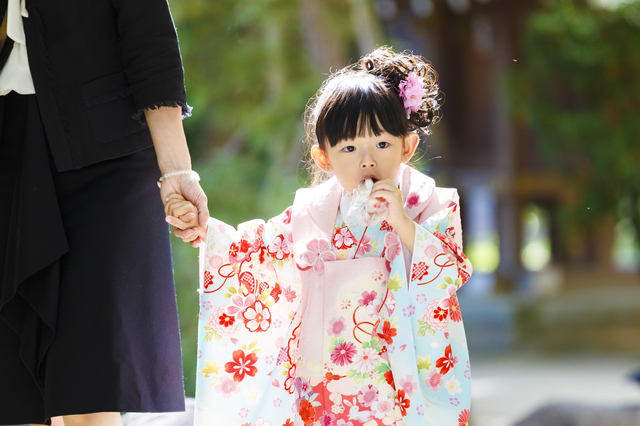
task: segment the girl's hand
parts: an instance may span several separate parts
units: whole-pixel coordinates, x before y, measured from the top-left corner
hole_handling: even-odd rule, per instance
[[[168,215],[166,219],[174,228],[174,234],[185,242],[189,242],[193,247],[197,247],[204,243],[206,236],[206,230],[209,214],[207,206],[207,199],[202,189],[196,179],[188,175],[179,175],[166,178],[162,183],[161,194],[165,207],[165,211]],[[169,215],[166,206],[172,199],[178,200],[180,199],[185,200],[195,206],[194,211],[186,212],[197,216],[194,218],[189,217],[184,218],[173,215]],[[183,224],[188,222],[191,226],[184,228]]]
[[[183,230],[198,227],[198,212],[194,205],[183,197],[177,194],[172,194],[167,198],[165,206],[166,221],[176,228]]]
[[[388,179],[387,180],[379,181],[374,184],[369,198],[387,202],[388,215],[386,221],[394,228],[401,240],[409,250],[412,255],[415,237],[415,223],[406,214],[404,208],[404,204],[401,190]]]

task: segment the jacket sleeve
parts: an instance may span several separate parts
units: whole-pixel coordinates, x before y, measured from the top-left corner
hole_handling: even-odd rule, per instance
[[[117,13],[117,26],[121,38],[123,57],[128,70],[128,77],[132,87],[136,109],[136,118],[144,118],[143,113],[144,109],[154,109],[161,106],[180,106],[184,117],[190,115],[191,108],[187,105],[182,63],[175,26],[166,0],[112,0]]]

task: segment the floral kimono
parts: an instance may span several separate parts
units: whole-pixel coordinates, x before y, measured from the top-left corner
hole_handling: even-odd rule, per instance
[[[467,426],[471,394],[470,369],[462,319],[455,291],[471,276],[471,265],[461,250],[461,233],[457,191],[435,187],[433,179],[403,165],[398,180],[408,216],[417,223],[412,256],[388,223],[368,226],[352,222],[346,215],[351,199],[334,178],[317,187],[298,190],[293,206],[267,223],[257,220],[241,224],[237,229],[211,218],[206,244],[201,250],[201,301],[195,422],[197,426],[214,425],[290,426],[331,425],[359,426],[392,425]]]

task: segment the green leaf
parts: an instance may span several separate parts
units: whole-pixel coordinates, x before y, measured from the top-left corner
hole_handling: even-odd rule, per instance
[[[445,289],[449,286],[447,285],[448,284],[442,283],[438,285],[437,288],[440,289]]]
[[[232,295],[228,293],[224,293],[223,295],[222,293],[222,297],[227,298],[231,298],[232,296]]]
[[[424,357],[424,358],[420,356],[417,357],[417,367],[419,371],[424,370],[429,371],[431,368],[432,364],[430,361],[430,355],[428,355]]]
[[[233,287],[228,287],[228,291],[232,294],[237,294],[237,290]]]
[[[387,285],[388,290],[397,291],[403,288],[401,284],[405,281],[405,280],[399,277],[399,273],[396,272],[394,276],[389,278]]]
[[[449,277],[448,276],[444,276],[443,278],[445,282],[449,284],[453,284],[453,280]]]
[[[248,348],[250,350],[252,349],[256,346],[257,342],[258,341],[255,341],[251,343]]]

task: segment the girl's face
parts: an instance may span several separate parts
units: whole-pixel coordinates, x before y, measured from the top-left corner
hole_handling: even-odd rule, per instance
[[[405,163],[411,159],[419,142],[419,136],[412,132],[405,136],[393,136],[385,131],[378,136],[370,134],[366,136],[358,136],[354,139],[344,140],[332,147],[327,144],[325,151],[316,145],[312,149],[312,155],[316,163],[323,171],[334,174],[345,190],[351,192],[368,178],[372,178],[374,183],[378,181],[388,179],[394,182],[398,175],[400,164]]]

